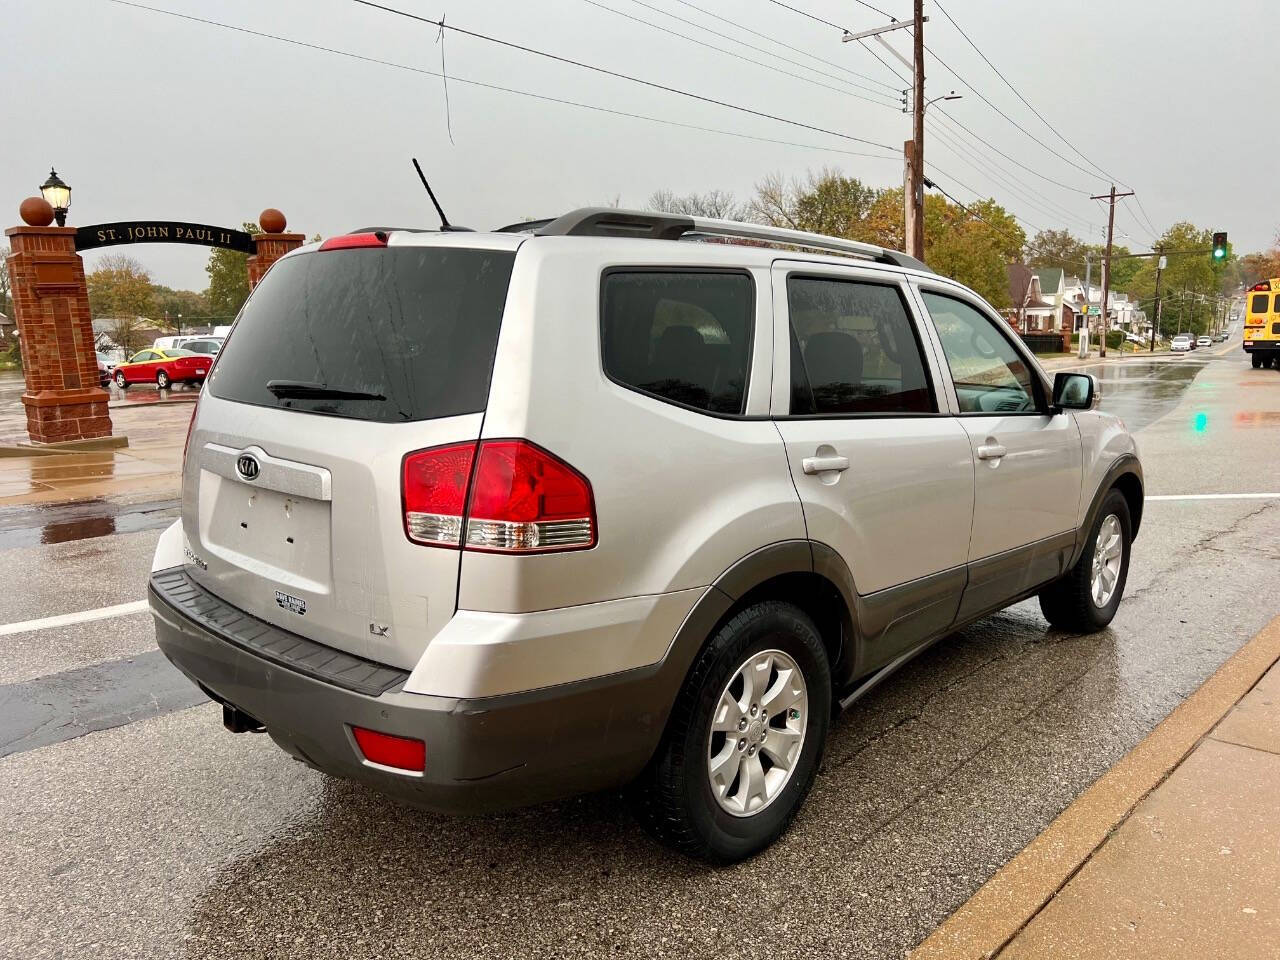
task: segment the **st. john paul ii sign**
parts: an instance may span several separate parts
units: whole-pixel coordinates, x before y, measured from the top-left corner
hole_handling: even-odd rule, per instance
[[[212,225],[169,221],[126,221],[85,226],[77,229],[75,246],[78,251],[120,244],[145,243],[182,243],[224,248],[250,254],[255,252],[252,236],[246,232]]]

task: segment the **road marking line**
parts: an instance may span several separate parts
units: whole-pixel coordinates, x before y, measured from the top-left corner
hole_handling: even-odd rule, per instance
[[[72,613],[0,625],[0,637],[19,633],[42,630],[81,623],[130,615],[143,612],[149,608],[148,601],[141,600]]]
[[[1145,496],[1146,502],[1159,501],[1192,500],[1219,500],[1242,499],[1280,499],[1280,492],[1264,492],[1260,493],[1230,493],[1208,494],[1170,495]]]

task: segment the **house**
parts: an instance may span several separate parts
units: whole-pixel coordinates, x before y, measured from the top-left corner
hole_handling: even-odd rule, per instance
[[[1074,327],[1074,309],[1067,300],[1064,273],[1060,268],[1032,268],[1020,263],[1013,263],[1006,266],[1009,287],[1010,307],[1005,310],[1006,319],[1023,335],[1061,334],[1069,337]]]
[[[7,345],[16,337],[17,330],[16,325],[16,320],[7,317],[4,313],[0,313],[0,350],[7,349]]]

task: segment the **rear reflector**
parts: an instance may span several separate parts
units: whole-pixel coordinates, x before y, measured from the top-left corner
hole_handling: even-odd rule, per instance
[[[380,231],[374,232],[341,235],[332,237],[324,241],[319,248],[320,251],[326,251],[342,249],[370,247],[387,247],[387,233]]]
[[[597,540],[592,486],[583,475],[544,449],[526,440],[487,440],[479,443],[454,444],[410,453],[403,459],[402,488],[405,531],[410,540],[421,544],[497,552],[524,553],[590,548]]]
[[[425,743],[421,740],[397,736],[353,726],[352,731],[361,752],[368,761],[384,766],[412,772],[423,772],[425,768]]]

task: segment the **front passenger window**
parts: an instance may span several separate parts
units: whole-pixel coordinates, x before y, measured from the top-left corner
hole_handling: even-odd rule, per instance
[[[1026,412],[1038,410],[1032,371],[990,318],[962,300],[922,290],[923,298],[937,330],[955,387],[961,413],[992,414],[1006,412]]]

